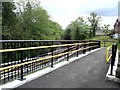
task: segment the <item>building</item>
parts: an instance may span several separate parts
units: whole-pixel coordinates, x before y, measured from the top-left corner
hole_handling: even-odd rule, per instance
[[[102,30],[97,30],[96,33],[97,36],[100,36],[105,35]]]
[[[120,34],[120,21],[117,19],[114,26],[114,33],[116,34]]]

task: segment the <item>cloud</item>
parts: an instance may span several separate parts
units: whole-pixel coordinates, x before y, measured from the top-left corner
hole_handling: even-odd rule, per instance
[[[117,15],[118,9],[118,1],[120,0],[37,0],[40,1],[42,6],[43,6],[44,9],[46,9],[52,18],[52,20],[53,20],[59,23],[63,28],[64,29],[69,23],[75,19],[80,16],[82,16],[86,18],[90,13],[94,11],[95,12],[99,15],[103,17],[104,18],[103,23],[110,24],[112,28],[113,24],[117,18],[118,14]],[[110,22],[107,22],[108,21]]]
[[[110,16],[115,17],[113,16],[118,16],[118,7],[116,6],[117,7],[105,8],[99,8],[95,10],[91,10],[87,12],[84,13],[89,13],[94,12],[101,16]]]

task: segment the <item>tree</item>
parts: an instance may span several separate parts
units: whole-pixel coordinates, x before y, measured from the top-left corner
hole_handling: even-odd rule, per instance
[[[71,40],[69,39],[76,40],[81,40],[86,38],[86,35],[87,31],[85,29],[86,23],[82,17],[78,17],[76,20],[71,22],[70,25],[68,25],[65,31],[64,38],[64,39]]]
[[[82,17],[78,17],[75,21],[72,22],[73,26],[73,28],[71,32],[71,39],[77,40],[81,40],[86,38],[85,33],[86,35],[86,30],[85,29],[86,23]]]
[[[34,4],[34,3],[28,1],[28,2],[20,4],[19,3],[19,7],[23,6],[23,10],[22,11],[20,7],[19,10],[20,8],[18,16],[19,18],[19,24],[21,28],[21,31],[25,32],[22,34],[23,38],[21,39],[32,39],[37,40],[37,39],[41,40],[48,39],[61,39],[62,28],[61,27],[59,24],[51,20],[50,17],[45,9],[44,9],[39,5],[37,4],[39,3]],[[26,5],[23,5],[24,4]]]
[[[89,14],[91,15],[88,17],[88,21],[90,22],[93,32],[91,33],[93,33],[93,37],[95,37],[95,34],[98,27],[98,25],[101,20],[100,19],[102,18],[95,13],[93,12]]]
[[[67,28],[64,32],[64,39],[67,40],[71,40],[71,29]]]
[[[107,24],[104,24],[103,28],[102,26],[103,32],[106,36],[107,35],[111,32],[109,32],[109,26],[111,25]]]
[[[12,2],[3,2],[2,5],[2,34],[3,38],[1,39],[12,39],[13,31],[17,21],[17,19],[16,15],[14,11],[16,8],[14,3]]]
[[[47,38],[54,40],[60,40],[62,36],[63,31],[62,33],[62,27],[57,23],[53,21],[49,20],[49,24],[48,29],[50,33],[49,32],[49,37]],[[48,35],[48,34],[47,33],[47,35]]]

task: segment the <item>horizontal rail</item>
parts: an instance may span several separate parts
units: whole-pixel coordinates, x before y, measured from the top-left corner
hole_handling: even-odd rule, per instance
[[[49,66],[53,67],[56,63],[66,60],[69,61],[69,58],[76,56],[80,56],[78,55],[83,53],[84,54],[88,51],[90,51],[97,48],[100,48],[100,41],[92,40],[55,40],[16,40],[18,41],[12,40],[2,40],[4,41],[0,41],[1,44],[2,42],[2,48],[0,51],[0,52],[2,56],[2,62],[0,70],[0,82],[1,84],[5,84],[5,83],[13,80],[18,79],[22,80],[24,77],[25,76],[29,74],[37,71],[44,68]]]
[[[99,46],[97,45],[93,46],[92,46],[82,49],[75,50],[63,53],[56,55],[42,58],[40,58],[36,60],[22,63],[19,64],[6,67],[0,68],[0,71],[12,68],[21,67],[19,66],[25,65],[39,61],[47,59],[54,58],[65,55],[66,54],[68,54],[72,52],[73,53],[74,53],[81,50],[90,49],[88,48]]]
[[[97,42],[89,42],[87,43],[80,43],[68,44],[56,45],[45,46],[33,47],[22,48],[12,49],[8,49],[0,50],[0,52],[6,52],[19,51],[28,50],[39,49],[46,48],[59,47],[68,46],[77,45],[75,46],[85,44],[95,43],[99,43]]]
[[[80,41],[78,42],[87,41],[100,41],[98,40],[0,40],[0,42],[77,42]]]

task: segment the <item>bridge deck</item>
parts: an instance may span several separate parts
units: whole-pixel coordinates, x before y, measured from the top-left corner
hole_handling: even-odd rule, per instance
[[[48,74],[34,80],[19,87],[17,88],[120,88],[120,86],[116,83],[108,81],[106,81],[105,76],[107,72],[108,68],[108,65],[105,60],[105,50],[104,48],[100,49],[100,50],[90,54],[88,56],[81,58],[81,59],[74,62],[68,65],[61,67],[61,68],[54,71]]]

